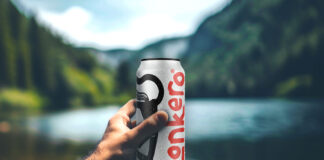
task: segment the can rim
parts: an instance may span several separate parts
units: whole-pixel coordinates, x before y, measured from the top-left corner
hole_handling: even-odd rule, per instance
[[[140,60],[142,61],[155,60],[169,60],[180,61],[180,59],[174,58],[144,58]]]

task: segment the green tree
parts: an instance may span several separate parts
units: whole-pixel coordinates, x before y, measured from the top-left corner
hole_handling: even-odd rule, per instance
[[[1,16],[0,14],[1,19],[0,36],[0,41],[1,45],[0,50],[2,55],[1,58],[1,64],[4,64],[0,67],[4,69],[2,69],[2,75],[1,75],[3,83],[7,84],[11,86],[16,86],[16,78],[17,74],[16,69],[16,53],[14,40],[12,37],[12,33],[10,25],[9,16],[8,17],[9,13],[8,7],[10,2],[6,1],[1,1],[0,4]]]

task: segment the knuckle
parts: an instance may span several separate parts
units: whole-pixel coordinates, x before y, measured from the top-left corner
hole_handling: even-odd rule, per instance
[[[117,124],[113,124],[108,127],[109,131],[119,131],[120,130],[120,126]]]
[[[113,124],[116,120],[118,118],[117,115],[115,115],[112,117],[111,118],[109,121],[110,124]]]
[[[135,101],[135,99],[131,99],[126,103],[134,103]]]
[[[117,124],[113,122],[115,121],[114,120],[110,120],[108,123],[107,130],[110,131],[114,131],[120,127],[115,125]]]
[[[130,118],[125,114],[121,113],[117,114],[120,115],[118,116],[124,120],[124,121],[129,122],[130,120]]]
[[[113,126],[115,125],[110,124],[112,125],[108,125],[107,129],[108,127],[108,131],[113,131],[115,127]]]
[[[145,125],[151,126],[155,126],[156,125],[156,121],[154,119],[151,118],[147,119],[146,123],[147,121],[147,124]]]
[[[113,123],[113,119],[110,119],[108,122],[108,126],[111,126]]]
[[[110,119],[108,123],[108,127],[112,127],[114,124],[114,119]]]

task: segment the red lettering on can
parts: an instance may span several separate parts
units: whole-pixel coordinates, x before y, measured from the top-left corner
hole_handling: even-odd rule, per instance
[[[169,106],[172,110],[177,111],[181,109],[182,105],[182,99],[177,98],[173,98],[169,100],[168,103]]]
[[[185,158],[185,147],[183,145],[182,150],[182,160],[186,159]]]
[[[182,108],[182,114],[178,112],[178,114],[176,112],[172,112],[175,114],[169,116],[173,116],[173,120],[170,120],[167,125],[170,126],[181,126],[178,128],[176,128],[170,131],[168,135],[168,139],[171,145],[172,143],[173,145],[169,147],[167,152],[168,152],[169,157],[173,159],[179,159],[181,154],[181,159],[184,160],[185,156],[185,146],[184,148],[185,137],[180,137],[185,134],[180,134],[185,132],[184,124],[185,112],[185,107],[183,103],[184,93],[183,86],[185,82],[185,78],[184,73],[180,72],[175,72],[173,68],[170,73],[174,74],[171,81],[169,81],[168,86],[169,95],[171,96],[175,96],[177,97],[173,97],[168,100],[168,105],[171,110],[176,111],[180,111]],[[176,136],[177,133],[181,135]],[[175,84],[177,86],[172,86]]]
[[[167,125],[170,126],[179,126],[184,125],[185,110],[185,106],[183,106],[183,111],[181,116],[179,118],[177,114],[174,114],[173,117],[175,120],[176,121],[169,121]]]
[[[184,138],[175,138],[176,133],[180,132],[184,132],[184,128],[179,128],[172,130],[169,135],[168,138],[171,143],[171,144],[180,143],[184,143]]]
[[[177,91],[173,90],[172,85],[173,85],[173,81],[170,81],[168,85],[168,90],[170,95],[184,95],[184,92],[182,91]]]
[[[183,86],[184,84],[184,74],[181,72],[177,72],[173,77],[174,82],[179,86]],[[179,81],[178,77],[179,78],[180,76],[181,80]]]
[[[179,147],[177,146],[173,146],[169,147],[168,151],[168,155],[173,159],[175,159],[179,158],[179,157],[181,153],[181,151]]]

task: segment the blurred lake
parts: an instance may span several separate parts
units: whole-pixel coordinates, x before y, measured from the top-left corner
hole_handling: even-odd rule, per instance
[[[294,100],[272,99],[191,99],[186,101],[186,159],[192,160],[203,159],[232,160],[251,160],[280,159],[284,160],[297,159],[313,159],[324,160],[324,149],[324,109],[324,100]],[[0,129],[0,159],[80,159],[93,149],[100,139],[111,116],[115,114],[118,110],[119,106],[109,106],[99,108],[74,110],[48,114],[36,115],[29,115],[19,118],[1,118]],[[10,128],[7,131],[3,129],[6,126]]]

